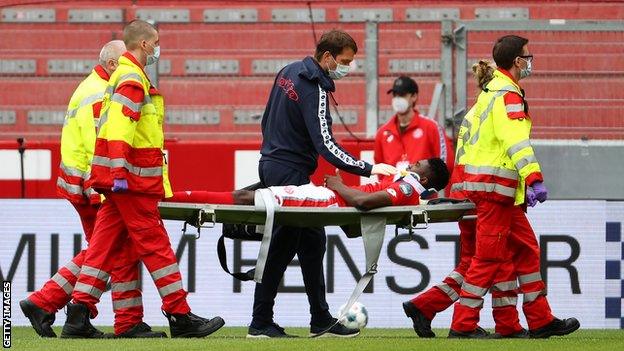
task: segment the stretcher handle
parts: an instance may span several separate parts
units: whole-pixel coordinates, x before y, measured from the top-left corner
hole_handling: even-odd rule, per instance
[[[197,232],[195,236],[198,240],[201,236],[201,228],[205,228],[208,229],[216,227],[216,215],[213,209],[208,209],[204,208],[197,211],[197,217],[191,224],[188,220],[184,222],[182,231],[183,235],[187,235],[186,230],[187,232],[187,223],[197,228]],[[205,217],[208,217],[208,225],[203,225],[206,221]]]
[[[412,230],[422,229],[426,229],[428,228],[429,220],[428,212],[425,210],[419,210],[417,211],[412,211],[412,213],[410,217],[410,224],[409,229]],[[423,224],[423,226],[419,226],[419,224]]]

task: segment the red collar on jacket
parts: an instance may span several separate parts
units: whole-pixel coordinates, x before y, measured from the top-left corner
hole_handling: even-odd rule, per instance
[[[97,73],[99,77],[106,81],[109,81],[110,77],[102,65],[96,65],[94,68],[95,72]]]
[[[147,74],[145,73],[143,65],[141,65],[135,57],[128,51],[126,51],[122,56],[126,57],[128,59],[141,69],[141,70],[146,77],[147,77]]]
[[[145,76],[147,77],[149,82],[149,76],[145,73],[144,68],[132,54],[128,51],[127,51],[122,55],[128,59],[140,68]],[[152,85],[150,80],[150,84],[149,93],[151,95],[160,95],[160,94],[159,90]]]

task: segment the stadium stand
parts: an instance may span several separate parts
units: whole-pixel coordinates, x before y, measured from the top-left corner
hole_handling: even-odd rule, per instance
[[[159,22],[163,58],[159,65],[159,86],[165,95],[169,111],[167,132],[170,137],[259,140],[258,122],[276,71],[285,64],[312,53],[314,37],[306,1],[245,1],[204,3],[177,1],[132,1],[82,2],[40,1],[30,6],[9,6],[12,2],[6,0],[0,8],[0,138],[6,139],[21,136],[45,140],[58,139],[66,103],[75,86],[92,67],[102,43],[120,37],[123,23],[136,17]],[[559,19],[591,19],[612,20],[624,18],[624,7],[613,2],[577,2],[555,1],[546,6],[537,1],[516,2],[509,9],[492,2],[422,1],[416,7],[412,2],[319,1],[311,4],[316,35],[329,28],[340,27],[352,34],[360,46],[355,71],[350,77],[338,83],[337,100],[346,123],[353,132],[362,133],[365,129],[365,84],[363,65],[366,54],[363,20],[372,19],[379,21],[379,80],[380,124],[387,118],[390,100],[385,93],[396,75],[409,74],[419,82],[421,89],[419,105],[429,106],[434,84],[440,79],[440,19],[474,20]],[[534,138],[555,138],[624,139],[624,122],[621,111],[624,101],[624,61],[613,59],[624,54],[623,32],[519,32],[531,40],[530,47],[536,56],[534,77],[524,82],[534,118]],[[468,61],[490,56],[491,44],[503,31],[469,33]],[[472,102],[476,93],[474,85],[468,84],[468,103]],[[340,136],[344,130],[336,120],[336,131]]]

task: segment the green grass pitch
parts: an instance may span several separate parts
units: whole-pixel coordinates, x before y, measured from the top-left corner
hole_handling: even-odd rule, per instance
[[[434,339],[419,339],[411,329],[364,329],[359,337],[351,339],[325,338],[321,339],[307,339],[308,328],[287,328],[288,332],[303,337],[298,339],[278,340],[251,340],[245,339],[247,329],[240,327],[225,327],[213,335],[203,339],[182,339],[88,340],[42,339],[29,327],[14,327],[12,331],[12,350],[49,350],[58,351],[67,350],[76,351],[81,350],[96,351],[101,350],[110,351],[133,350],[180,350],[184,351],[201,350],[224,350],[228,351],[241,350],[252,351],[271,350],[283,350],[306,351],[310,350],[331,351],[399,350],[404,351],[413,350],[422,351],[427,350],[460,351],[485,350],[498,351],[521,350],[537,351],[544,350],[552,351],[595,350],[615,351],[624,350],[624,330],[580,330],[566,337],[555,337],[545,340],[446,340],[447,330],[435,330],[438,337]],[[168,327],[154,327],[153,330],[165,330],[168,334]],[[112,328],[99,328],[106,332],[110,332]],[[56,333],[60,335],[60,327],[55,327]]]

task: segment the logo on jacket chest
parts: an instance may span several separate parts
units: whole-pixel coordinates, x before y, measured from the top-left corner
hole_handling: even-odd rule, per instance
[[[414,139],[418,139],[422,137],[424,134],[423,130],[421,128],[417,128],[417,129],[413,131],[412,135]]]
[[[277,83],[280,88],[284,91],[288,98],[294,101],[298,101],[298,95],[296,91],[295,90],[292,80],[285,78],[283,76],[279,78]]]
[[[385,130],[387,131],[384,131],[384,135],[387,143],[391,143],[394,139],[394,135],[389,131]]]
[[[423,137],[424,133],[424,131],[420,128],[416,128],[411,134],[414,139],[419,139]],[[394,141],[395,140],[395,136],[389,131],[385,131],[384,134],[385,139],[386,143],[390,143]]]

